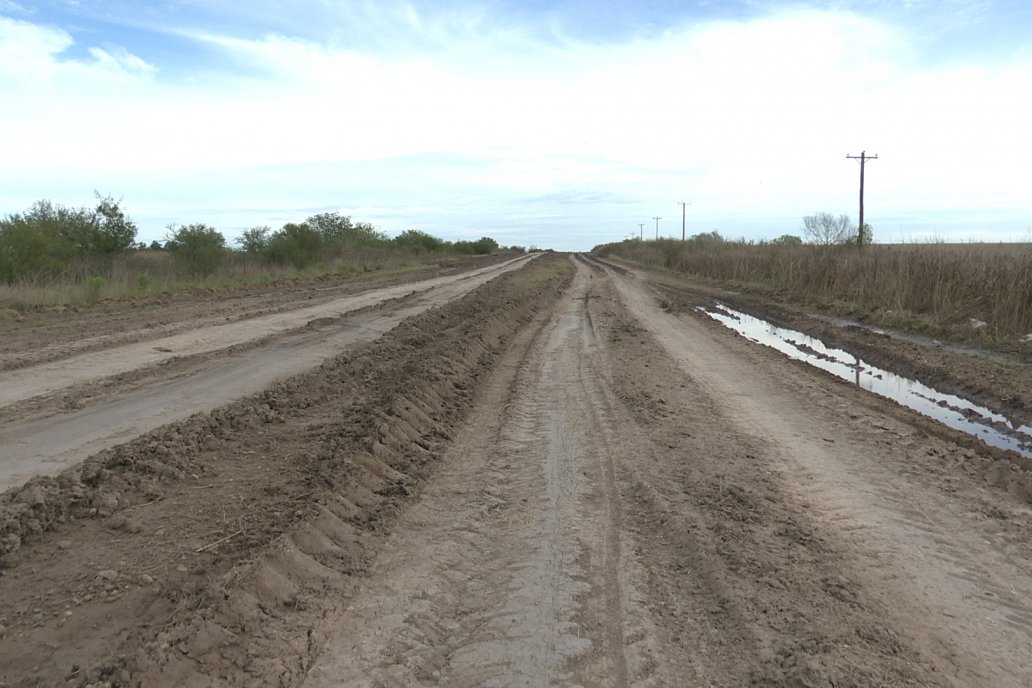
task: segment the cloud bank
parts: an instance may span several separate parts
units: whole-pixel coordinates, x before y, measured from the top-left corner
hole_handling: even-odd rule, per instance
[[[662,215],[661,234],[680,236],[680,200],[689,201],[689,233],[717,229],[728,235],[762,238],[798,231],[801,216],[819,210],[856,214],[857,165],[844,157],[864,149],[881,157],[868,168],[868,217],[881,240],[940,238],[1020,239],[1032,221],[1023,162],[1032,154],[1032,135],[1024,122],[1031,100],[1032,56],[1017,49],[1007,56],[964,60],[933,56],[914,27],[860,12],[799,7],[730,18],[685,18],[644,33],[614,38],[573,37],[551,18],[506,22],[480,5],[431,13],[408,6],[355,5],[320,32],[238,31],[186,22],[136,28],[167,37],[176,50],[159,58],[102,31],[79,32],[13,10],[6,4],[0,17],[0,85],[12,105],[0,113],[5,161],[1,173],[0,212],[19,212],[39,197],[79,205],[97,188],[120,195],[149,238],[158,238],[166,222],[209,222],[231,236],[248,226],[296,221],[315,208],[341,210],[393,232],[415,227],[454,239],[493,234],[501,241],[577,250],[628,236],[655,215]]]

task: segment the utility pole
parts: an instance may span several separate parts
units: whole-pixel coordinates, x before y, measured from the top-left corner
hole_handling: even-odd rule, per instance
[[[863,152],[858,156],[846,154],[847,159],[856,159],[860,160],[860,179],[859,202],[859,225],[857,242],[858,248],[862,248],[863,243],[864,225],[864,174],[866,161],[878,159],[878,155],[867,156],[865,151],[861,151]]]
[[[640,233],[639,241],[643,241],[643,228],[645,223],[639,223]]]
[[[656,239],[658,242],[658,234],[659,220],[663,218],[661,216],[657,216],[652,218],[656,221]]]
[[[678,202],[682,207],[682,241],[686,241],[686,234],[685,229],[686,227],[685,222],[685,218],[686,206],[691,204],[691,202]]]

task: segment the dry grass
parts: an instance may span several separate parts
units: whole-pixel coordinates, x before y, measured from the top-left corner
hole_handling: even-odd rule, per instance
[[[627,241],[595,248],[598,254],[615,256],[646,265],[662,267],[700,277],[732,283],[784,299],[885,326],[905,328],[962,341],[983,340],[1010,348],[1032,331],[1032,244],[948,244],[872,245],[859,252],[853,247],[790,246],[736,242],[661,240],[657,242]],[[986,327],[976,330],[971,327],[971,319],[987,322]]]
[[[0,283],[0,308],[24,311],[37,307],[58,305],[78,306],[106,299],[125,300],[200,287],[215,288],[256,284],[265,284],[288,279],[307,279],[328,275],[360,275],[381,272],[390,272],[434,264],[449,258],[450,254],[432,253],[377,247],[350,251],[346,257],[312,265],[301,270],[288,266],[275,265],[241,252],[228,252],[222,266],[216,273],[204,278],[194,278],[177,269],[170,254],[164,251],[134,251],[114,258],[83,261],[57,279],[26,282],[10,285]]]

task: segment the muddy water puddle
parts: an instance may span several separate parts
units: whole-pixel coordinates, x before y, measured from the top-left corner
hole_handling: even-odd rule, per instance
[[[847,351],[829,347],[820,340],[800,332],[779,327],[767,321],[719,304],[712,308],[698,308],[702,312],[750,340],[773,348],[795,360],[799,360],[856,384],[862,388],[901,404],[954,429],[975,436],[987,445],[1016,452],[1027,458],[1032,458],[1032,426],[1008,418],[1002,414],[958,396],[941,392],[924,384],[870,364]]]

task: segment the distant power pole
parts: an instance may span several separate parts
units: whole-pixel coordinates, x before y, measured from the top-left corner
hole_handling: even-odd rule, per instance
[[[682,205],[682,241],[686,241],[686,237],[685,228],[686,228],[685,221],[686,206],[691,204],[691,202],[679,202],[680,205]]]
[[[643,241],[643,228],[645,223],[639,223],[640,233],[640,241]]]
[[[656,239],[658,242],[658,234],[659,220],[663,218],[661,216],[657,216],[652,218],[656,221]]]
[[[865,151],[862,151],[861,156],[847,155],[847,159],[860,159],[860,179],[859,202],[859,213],[858,248],[862,248],[863,243],[864,225],[864,178],[865,164],[867,160],[871,160],[878,159],[878,155],[867,156]]]

